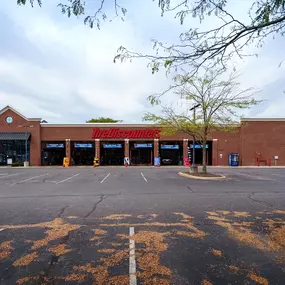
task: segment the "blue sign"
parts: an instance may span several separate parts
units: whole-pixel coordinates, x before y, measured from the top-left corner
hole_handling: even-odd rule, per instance
[[[64,148],[64,144],[46,144],[46,148]]]
[[[203,145],[199,144],[195,144],[195,149],[202,149],[203,147]],[[193,144],[190,144],[190,148],[193,149]],[[208,149],[208,144],[206,144],[206,149]]]
[[[107,149],[114,148],[122,148],[122,144],[103,144],[103,148],[109,148]]]
[[[74,146],[76,148],[92,148],[93,147],[92,143],[87,144],[89,143],[75,143]]]
[[[152,148],[152,144],[151,143],[149,144],[134,144],[134,147],[137,148]]]
[[[160,161],[160,157],[155,157],[154,160],[154,166],[160,166],[161,162]]]
[[[161,145],[161,149],[179,149],[179,145]]]

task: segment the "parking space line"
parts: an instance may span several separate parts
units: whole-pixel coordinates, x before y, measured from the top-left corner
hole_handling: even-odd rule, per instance
[[[0,175],[8,175],[8,173],[0,173]]]
[[[256,179],[257,180],[271,180],[272,182],[272,179],[268,178],[266,178],[258,176],[251,175],[243,173],[236,172],[236,174],[240,175],[245,176]]]
[[[69,180],[73,178],[78,176],[80,173],[76,174],[61,181],[59,181],[55,184],[60,184]]]
[[[102,183],[109,177],[110,173],[108,174],[107,174],[101,182]]]
[[[3,176],[1,176],[0,179],[3,178],[14,176],[20,174],[18,173],[12,173],[14,174],[10,174]]]
[[[141,175],[146,182],[148,182],[148,181],[142,172]]]
[[[10,186],[16,185],[16,184],[29,181],[39,177],[45,176],[50,174],[49,173],[45,173],[47,174],[44,174],[28,178],[29,179],[22,180],[11,184]]]
[[[135,241],[132,239],[130,239],[129,248],[130,252],[129,263],[129,273],[130,279],[129,277],[130,283],[130,285],[135,285],[137,284],[136,273],[136,268],[135,251]],[[134,234],[134,227],[130,227],[130,231],[129,232],[131,238]]]
[[[0,231],[1,233],[1,231],[5,230],[5,228],[1,228]]]

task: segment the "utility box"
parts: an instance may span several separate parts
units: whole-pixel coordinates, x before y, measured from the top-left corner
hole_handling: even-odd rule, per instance
[[[237,153],[231,153],[229,154],[229,158],[228,160],[229,166],[239,166],[239,154]]]

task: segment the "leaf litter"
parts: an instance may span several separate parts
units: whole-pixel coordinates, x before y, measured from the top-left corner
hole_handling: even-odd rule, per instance
[[[12,247],[11,245],[12,241],[7,241],[0,243],[0,261],[4,259],[6,259],[10,257],[12,251]]]

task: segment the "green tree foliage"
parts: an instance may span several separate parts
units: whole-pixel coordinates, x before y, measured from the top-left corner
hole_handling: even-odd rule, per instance
[[[212,70],[208,69],[202,77],[197,76],[193,77],[188,74],[179,75],[175,77],[175,84],[169,88],[166,92],[171,90],[178,96],[177,100],[183,100],[182,111],[177,111],[172,107],[162,105],[162,97],[165,93],[150,96],[149,98],[152,103],[161,106],[161,114],[145,113],[144,120],[153,122],[164,129],[167,134],[171,134],[181,132],[188,134],[203,144],[203,172],[207,172],[206,163],[206,144],[209,137],[212,132],[217,130],[228,131],[233,131],[239,122],[239,111],[250,107],[261,102],[254,99],[254,93],[252,88],[241,90],[240,85],[237,81],[238,76],[235,72],[229,75],[227,81],[220,78],[226,76],[223,70]],[[194,119],[193,115],[193,111],[190,111],[192,106],[196,106],[196,115]]]
[[[89,120],[86,121],[86,123],[115,123],[122,122],[122,120],[118,120],[107,117],[100,117],[96,118],[93,118]]]

